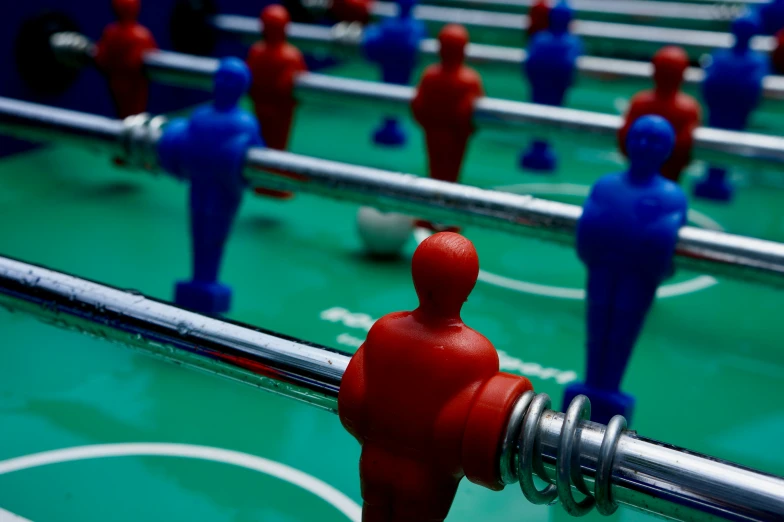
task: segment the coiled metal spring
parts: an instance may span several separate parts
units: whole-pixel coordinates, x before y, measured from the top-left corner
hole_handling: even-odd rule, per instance
[[[556,457],[556,477],[554,485],[545,470],[540,453],[535,454],[540,421],[552,404],[548,394],[537,394],[528,390],[518,401],[512,411],[501,453],[501,474],[504,482],[510,484],[518,481],[525,497],[534,504],[551,504],[560,501],[567,512],[574,516],[583,516],[596,507],[601,514],[610,515],[618,508],[611,495],[611,481],[614,457],[618,443],[627,426],[626,419],[620,415],[613,417],[606,428],[597,460],[593,492],[590,491],[581,473],[578,430],[581,420],[589,420],[591,408],[589,399],[583,395],[577,396],[570,404],[564,416]],[[548,484],[542,490],[538,489],[534,481],[534,473]],[[573,495],[572,486],[585,495],[584,499],[578,502]]]
[[[167,119],[163,116],[152,116],[146,113],[142,113],[128,117],[123,120],[123,131],[120,137],[120,150],[118,158],[127,166],[153,171],[157,170],[157,143],[162,133],[162,129],[167,123]]]

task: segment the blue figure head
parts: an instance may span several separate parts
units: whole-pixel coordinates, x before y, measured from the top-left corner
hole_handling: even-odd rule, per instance
[[[247,90],[250,84],[250,73],[245,63],[236,57],[230,57],[222,59],[216,72],[214,78],[213,96],[215,109],[224,111],[232,109],[237,106],[238,102],[241,97]]]
[[[754,13],[748,13],[735,19],[732,24],[731,29],[733,35],[735,39],[734,49],[741,52],[745,52],[749,47],[750,41],[760,30],[760,24],[759,19]]]
[[[549,14],[549,31],[554,34],[559,35],[567,32],[573,15],[571,7],[569,6],[567,2],[562,0],[552,7]]]
[[[416,0],[397,0],[398,8],[398,18],[405,19],[411,18],[412,14],[412,11],[416,4]]]
[[[668,158],[672,152],[675,141],[675,135],[672,127],[668,121],[658,115],[646,115],[637,119],[632,125],[627,135],[626,142],[626,148],[630,163],[629,175],[637,181],[646,181],[658,173],[661,166]]]

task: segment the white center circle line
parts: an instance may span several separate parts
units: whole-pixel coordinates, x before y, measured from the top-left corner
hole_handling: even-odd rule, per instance
[[[154,456],[188,458],[216,462],[233,465],[262,473],[287,482],[313,494],[331,505],[353,522],[361,522],[361,507],[346,495],[327,483],[300,470],[278,462],[241,452],[207,446],[173,443],[118,443],[81,446],[47,451],[0,461],[0,475],[52,464],[101,458],[135,456]]]
[[[585,289],[539,284],[515,279],[480,269],[478,280],[494,286],[528,294],[571,300],[585,300]],[[526,183],[492,187],[497,190],[523,194],[536,195],[540,194],[553,195],[561,195],[585,198],[590,194],[591,186],[568,183]],[[714,277],[706,275],[700,275],[688,280],[660,286],[657,290],[656,294],[658,298],[665,298],[678,296],[696,292],[715,285],[719,282]],[[720,231],[724,230],[720,224],[705,214],[689,208],[688,215],[689,221],[705,229]],[[418,244],[431,235],[429,229],[417,228],[413,233]]]

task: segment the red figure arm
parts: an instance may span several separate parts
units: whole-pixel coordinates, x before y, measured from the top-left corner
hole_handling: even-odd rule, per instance
[[[365,345],[363,344],[353,356],[344,374],[341,384],[338,397],[338,410],[341,421],[346,430],[361,443],[363,442],[363,425],[362,420],[364,416],[363,412],[366,392],[365,388]]]

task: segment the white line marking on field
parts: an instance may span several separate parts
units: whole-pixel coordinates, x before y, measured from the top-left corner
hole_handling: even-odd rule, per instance
[[[311,493],[327,502],[353,522],[361,522],[361,507],[346,495],[330,485],[302,471],[278,462],[241,452],[205,446],[170,443],[120,443],[83,446],[53,450],[0,461],[0,475],[52,464],[100,458],[135,456],[155,456],[189,458],[223,463],[238,466],[265,474],[287,482]],[[8,519],[9,521],[20,522],[20,520]]]
[[[15,514],[0,507],[0,522],[31,522],[30,520]]]

